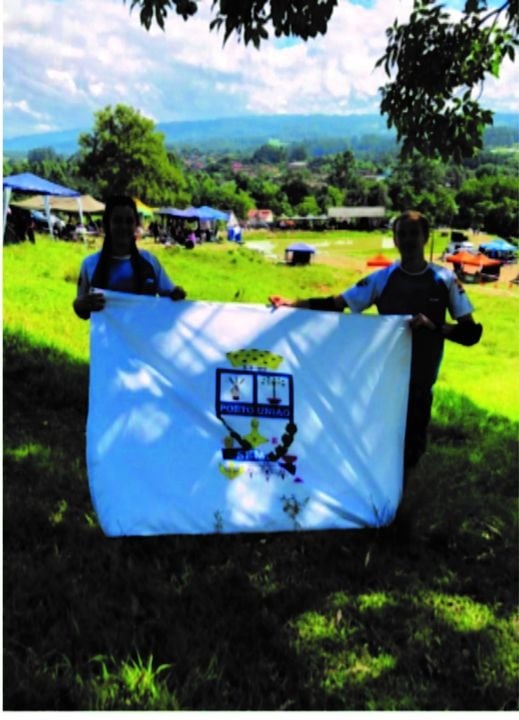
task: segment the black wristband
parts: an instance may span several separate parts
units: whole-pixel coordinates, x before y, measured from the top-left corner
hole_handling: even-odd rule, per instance
[[[342,310],[339,310],[336,305],[334,296],[330,296],[325,298],[309,298],[307,301],[309,309],[315,310],[328,311],[342,312]]]
[[[480,323],[467,322],[463,322],[455,325],[447,336],[445,338],[451,341],[466,346],[471,346],[478,343],[482,335],[483,328]]]

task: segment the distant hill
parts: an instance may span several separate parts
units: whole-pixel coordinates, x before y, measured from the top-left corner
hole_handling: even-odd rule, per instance
[[[305,140],[312,140],[338,138],[347,138],[361,134],[390,134],[382,117],[378,115],[260,115],[181,123],[159,123],[157,129],[165,133],[167,144],[203,146],[216,143],[221,144],[231,141],[240,143],[246,149],[254,148],[273,139],[285,143],[301,142]]]
[[[362,139],[371,136],[373,142],[375,138],[384,144],[394,144],[395,133],[387,128],[385,118],[375,114],[363,115],[263,115],[234,117],[197,121],[158,123],[155,127],[165,135],[166,146],[176,149],[191,147],[206,151],[226,150],[249,151],[273,139],[284,143],[305,142],[311,145],[315,153],[338,151],[348,144],[354,148],[362,144]],[[3,141],[4,156],[24,154],[36,148],[51,147],[59,154],[70,155],[78,151],[78,139],[81,132],[90,132],[92,128],[71,129],[71,130],[8,138]],[[517,128],[518,122],[517,113],[495,114],[493,127],[502,126]]]
[[[38,148],[49,147],[55,150],[56,153],[63,155],[70,155],[74,153],[78,150],[78,140],[80,133],[85,131],[85,129],[71,129],[69,130],[44,133],[7,138],[3,139],[3,149],[4,155],[17,154],[27,154],[28,151]]]

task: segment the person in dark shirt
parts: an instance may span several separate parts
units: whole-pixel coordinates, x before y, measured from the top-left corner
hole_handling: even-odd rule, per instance
[[[77,295],[73,303],[74,312],[82,319],[89,319],[91,312],[101,311],[105,304],[105,297],[99,290],[105,289],[122,292],[165,296],[177,301],[186,298],[185,290],[172,282],[158,260],[151,253],[137,248],[136,237],[139,218],[135,203],[130,196],[113,196],[107,200],[103,217],[103,224],[105,235],[102,250],[86,257],[82,262],[78,282]]]
[[[276,295],[270,296],[269,300],[274,307],[285,306],[315,310],[341,312],[348,309],[356,314],[375,304],[379,313],[385,315],[409,315],[412,332],[412,353],[404,457],[404,488],[411,468],[415,467],[426,448],[427,430],[431,418],[432,391],[440,367],[445,339],[469,346],[478,342],[482,333],[482,326],[473,320],[473,308],[460,282],[452,272],[444,267],[427,262],[424,251],[429,235],[429,223],[422,213],[411,210],[400,215],[393,224],[394,242],[400,253],[400,261],[371,274],[361,280],[353,287],[336,296],[293,300]],[[455,323],[446,322],[447,310]]]

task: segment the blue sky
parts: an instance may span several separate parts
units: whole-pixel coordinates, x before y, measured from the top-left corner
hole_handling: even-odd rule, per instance
[[[385,48],[385,29],[398,17],[405,20],[412,6],[411,0],[341,0],[331,19],[327,34],[306,42],[275,39],[265,42],[259,51],[232,38],[222,47],[223,34],[209,31],[211,0],[200,1],[198,14],[187,22],[173,14],[166,22],[166,33],[155,27],[148,33],[141,27],[136,9],[130,14],[130,3],[119,0],[3,0],[4,29],[3,36],[4,105],[3,128],[5,137],[78,128],[91,129],[96,109],[125,102],[157,122],[204,119],[252,114],[325,114],[378,113],[379,98],[378,89],[386,80],[382,70],[373,67]],[[504,65],[499,81],[489,80],[483,90],[483,99],[492,110],[519,111],[519,89],[511,62]],[[453,0],[448,4],[462,6],[462,0]]]

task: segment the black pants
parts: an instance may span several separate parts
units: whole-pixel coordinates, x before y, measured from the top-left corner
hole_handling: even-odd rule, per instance
[[[411,384],[409,392],[405,441],[404,460],[404,477],[415,466],[426,449],[427,443],[427,431],[431,416],[431,411],[433,395],[431,387],[425,387]]]

